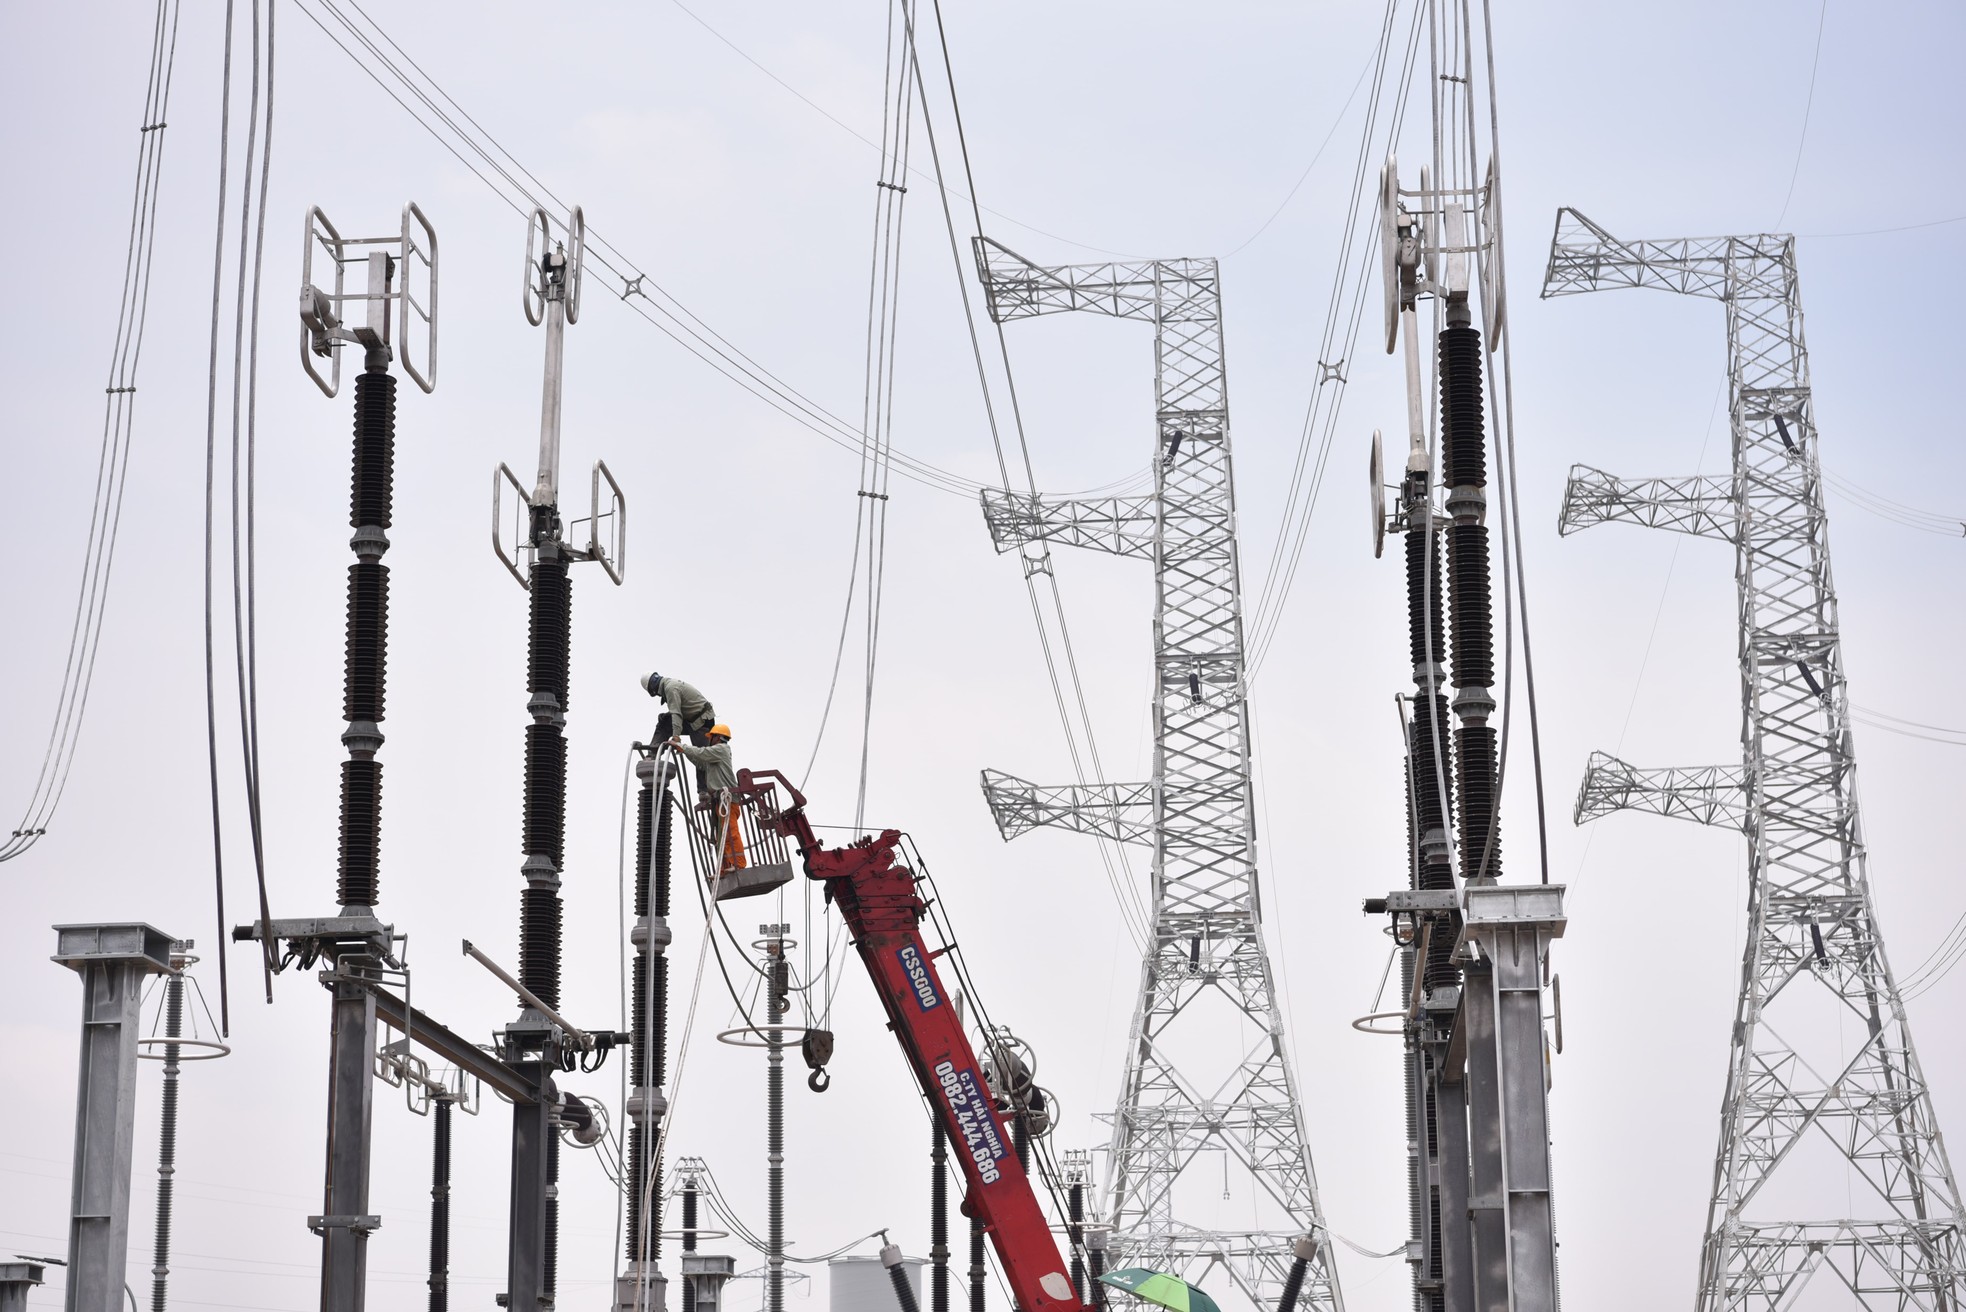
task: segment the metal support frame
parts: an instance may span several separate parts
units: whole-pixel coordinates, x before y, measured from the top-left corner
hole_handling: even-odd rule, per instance
[[[1044,268],[983,237],[974,250],[990,315],[998,324],[1053,312],[1082,311],[1149,323],[1155,330],[1156,421],[1152,496],[1083,502],[986,492],[984,515],[999,553],[1051,541],[1152,560],[1155,572],[1154,774],[1150,784],[1044,789],[989,771],[985,793],[1007,839],[1041,824],[1152,845],[1153,921],[1113,1128],[1106,1211],[1116,1262],[1179,1272],[1219,1263],[1252,1302],[1273,1307],[1292,1266],[1292,1242],[1307,1232],[1319,1238],[1302,1297],[1319,1310],[1342,1307],[1262,927],[1254,841],[1244,644],[1218,269],[1214,260],[1192,258]],[[1228,1233],[1182,1220],[1178,1184],[1206,1152],[1220,1150],[1247,1175],[1247,1187],[1269,1203],[1276,1225]],[[1239,1034],[1240,1057],[1202,1059],[1230,1031]]]
[[[724,1286],[737,1275],[735,1259],[730,1255],[705,1253],[698,1250],[700,1231],[697,1225],[701,1178],[708,1172],[701,1158],[682,1157],[676,1166],[681,1180],[682,1217],[680,1266],[682,1312],[722,1312]],[[722,1232],[712,1232],[712,1237],[720,1237]]]
[[[1407,614],[1414,692],[1403,696],[1410,886],[1366,902],[1368,914],[1391,913],[1401,961],[1400,1010],[1362,1018],[1355,1027],[1402,1038],[1408,1133],[1409,1260],[1419,1312],[1553,1312],[1558,1303],[1542,998],[1550,942],[1565,928],[1561,885],[1502,885],[1499,760],[1495,728],[1493,621],[1487,530],[1486,346],[1474,325],[1472,256],[1480,257],[1482,318],[1492,337],[1500,315],[1496,172],[1474,191],[1434,190],[1424,169],[1417,192],[1400,188],[1396,161],[1388,159],[1381,177],[1380,229],[1388,353],[1404,348],[1408,440],[1396,511],[1388,518],[1383,452],[1375,432],[1370,463],[1375,556],[1392,528],[1405,537]],[[1422,357],[1437,359],[1438,430],[1429,428]],[[1417,306],[1423,297],[1436,298],[1435,329],[1423,330]]]
[[[29,1292],[44,1283],[45,1262],[23,1260],[12,1262],[0,1262],[0,1312],[27,1312]]]
[[[600,509],[601,466],[589,481],[593,505],[587,549],[569,546],[560,507],[565,328],[579,321],[585,244],[584,212],[575,205],[559,241],[545,212],[536,208],[528,217],[527,247],[522,272],[522,307],[528,323],[546,329],[537,476],[528,494],[503,466],[494,476],[494,549],[529,594],[526,712],[530,720],[524,739],[519,988],[520,1012],[502,1033],[502,1056],[514,1070],[543,1089],[541,1099],[513,1107],[507,1312],[549,1312],[556,1302],[558,1145],[551,1074],[583,1039],[559,1017],[566,778],[565,723],[570,691],[571,563],[598,559],[616,585],[625,544],[625,499],[609,473],[610,511]],[[525,507],[525,536],[507,553],[501,540],[498,492],[502,479],[513,482]],[[612,523],[608,550],[601,546],[603,518]],[[529,569],[516,566],[523,552]]]
[[[1470,885],[1463,890],[1463,937],[1457,954],[1464,962],[1459,1023],[1466,1049],[1471,1193],[1467,1204],[1473,1232],[1473,1272],[1477,1308],[1552,1309],[1558,1306],[1546,1088],[1548,1063],[1540,997],[1549,943],[1565,929],[1562,885]]]
[[[1882,939],[1869,886],[1798,283],[1794,238],[1766,235],[1623,242],[1572,209],[1559,210],[1543,296],[1645,286],[1721,301],[1726,310],[1732,473],[1727,479],[1621,482],[1587,469],[1574,470],[1562,531],[1611,520],[1684,528],[1733,543],[1738,594],[1743,761],[1738,772],[1719,766],[1697,781],[1635,772],[1617,793],[1586,784],[1580,819],[1623,806],[1741,825],[1749,844],[1749,917],[1697,1297],[1702,1311],[1790,1309],[1829,1290],[1862,1309],[1957,1309],[1966,1290],[1966,1216]],[[1827,1184],[1853,1204],[1795,1218],[1805,1188]]]
[[[133,1155],[136,1077],[143,987],[148,975],[169,973],[174,937],[141,922],[55,926],[58,947],[53,960],[76,971],[82,978],[83,1004],[64,1312],[122,1312],[125,1297]]]
[[[787,937],[788,923],[760,925],[761,973],[764,977],[766,994],[767,1102],[767,1234],[764,1312],[784,1312],[785,1259],[784,1207],[785,1189],[784,1166],[784,1021],[789,1001],[789,963],[786,952],[795,943]]]

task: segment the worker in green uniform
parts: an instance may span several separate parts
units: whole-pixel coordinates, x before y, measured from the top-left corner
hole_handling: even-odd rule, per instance
[[[746,866],[744,842],[733,806],[735,799],[732,791],[737,783],[729,742],[732,736],[729,725],[715,724],[705,732],[706,746],[687,744],[672,736],[667,743],[697,766],[700,793],[711,809],[722,837],[723,862],[722,867],[724,874]]]
[[[707,733],[717,720],[713,705],[697,688],[685,681],[651,672],[639,681],[649,696],[662,700],[665,710],[659,717],[653,738],[659,742],[680,735],[687,735],[693,745],[700,748],[708,745]]]

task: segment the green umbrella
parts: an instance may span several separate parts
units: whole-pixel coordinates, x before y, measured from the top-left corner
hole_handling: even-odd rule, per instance
[[[1141,1268],[1126,1268],[1099,1275],[1100,1282],[1131,1292],[1138,1297],[1175,1312],[1221,1312],[1212,1298],[1199,1288],[1174,1276]]]

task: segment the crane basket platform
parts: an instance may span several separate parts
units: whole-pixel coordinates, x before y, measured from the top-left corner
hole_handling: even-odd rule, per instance
[[[740,788],[721,795],[703,794],[687,814],[691,856],[698,877],[713,890],[717,902],[762,895],[788,884],[794,876],[793,860],[786,838],[769,825],[776,813],[769,792],[747,792]]]

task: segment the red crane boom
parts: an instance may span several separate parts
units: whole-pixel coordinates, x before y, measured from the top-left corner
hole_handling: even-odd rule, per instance
[[[900,831],[887,830],[834,850],[818,842],[804,814],[805,798],[780,772],[741,770],[737,790],[760,827],[796,842],[810,878],[820,881],[846,921],[909,1064],[955,1147],[968,1186],[963,1212],[980,1220],[997,1254],[1020,1312],[1082,1312],[1082,1307],[1028,1176],[1016,1156],[1009,1133],[996,1114],[975,1053],[936,968],[935,957],[918,930],[928,906],[917,893],[915,873],[897,861]],[[792,805],[780,808],[770,778],[784,786]]]

